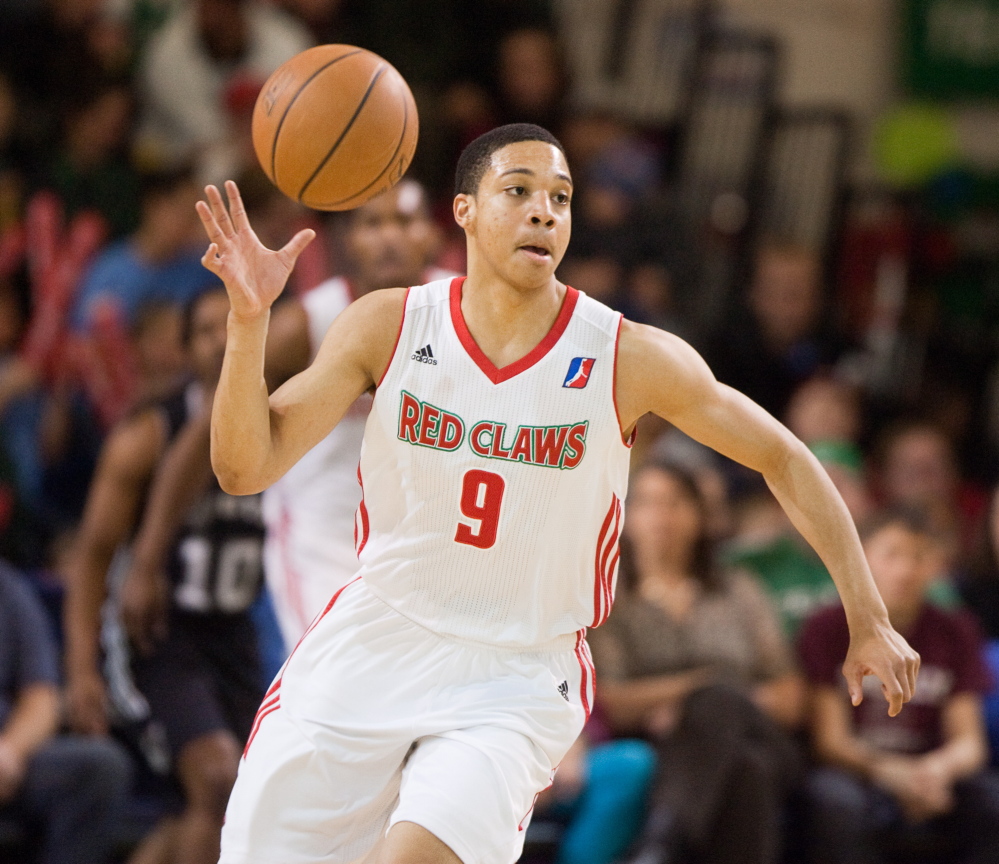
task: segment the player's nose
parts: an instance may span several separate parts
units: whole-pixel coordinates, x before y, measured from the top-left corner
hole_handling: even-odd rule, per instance
[[[537,225],[543,225],[549,228],[555,224],[555,214],[550,200],[546,193],[533,196],[532,205],[530,212],[530,216],[532,224]]]

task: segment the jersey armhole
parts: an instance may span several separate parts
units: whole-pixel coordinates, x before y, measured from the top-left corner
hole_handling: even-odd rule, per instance
[[[393,366],[404,326],[407,312],[409,294],[412,289],[408,286],[404,297],[403,312],[400,321],[398,330],[392,352],[388,363],[379,380],[374,387],[376,391],[380,388],[389,371]]]
[[[637,438],[637,420],[630,433],[626,435],[622,427],[617,397],[617,376],[618,358],[621,329],[624,318],[623,314],[619,316],[615,340],[613,369],[612,396],[615,416],[622,442],[626,448],[632,448]]]

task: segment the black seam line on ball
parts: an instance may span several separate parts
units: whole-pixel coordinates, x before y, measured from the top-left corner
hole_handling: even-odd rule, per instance
[[[297,197],[300,203],[309,186],[319,174],[338,148],[354,124],[380,78],[384,73],[387,67],[387,63],[382,63],[373,75],[366,91],[356,108],[352,116],[345,126],[343,130],[326,155],[302,187]]]
[[[281,130],[291,108],[298,97],[317,76],[336,63],[351,56],[361,53],[363,49],[357,49],[341,55],[326,63],[309,76],[300,86],[287,105],[277,125],[272,143],[271,166],[271,177],[273,182],[277,184],[276,161],[276,151]]]
[[[402,130],[394,152],[387,162],[386,166],[367,186],[347,197],[337,201],[320,205],[320,209],[332,208],[334,209],[347,202],[363,194],[380,180],[392,167],[404,141],[408,125],[408,101],[403,93],[403,104],[404,112]]]

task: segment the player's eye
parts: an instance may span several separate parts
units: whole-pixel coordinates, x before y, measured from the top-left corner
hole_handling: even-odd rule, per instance
[[[522,186],[513,186],[509,187],[508,191],[512,192],[512,194],[519,196],[526,194],[526,189]]]
[[[564,193],[558,193],[554,196],[555,202],[561,205],[567,204],[570,202],[570,198],[568,194]]]

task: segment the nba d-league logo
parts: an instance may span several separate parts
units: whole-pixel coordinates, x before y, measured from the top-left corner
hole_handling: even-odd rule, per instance
[[[562,386],[565,388],[581,389],[586,387],[592,369],[595,362],[595,358],[575,357],[570,363],[568,371]]]

